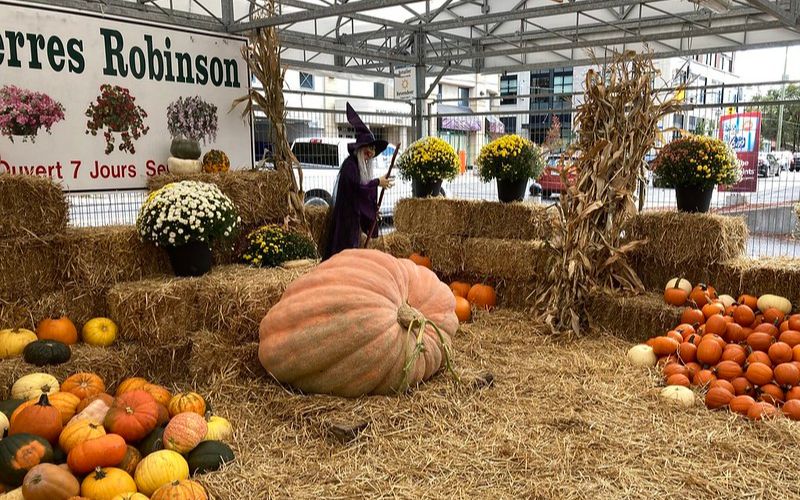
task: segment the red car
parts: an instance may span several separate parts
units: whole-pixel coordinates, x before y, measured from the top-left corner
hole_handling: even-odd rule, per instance
[[[538,180],[538,182],[541,186],[543,198],[549,198],[555,193],[559,193],[564,192],[565,188],[561,180],[559,163],[561,158],[561,155],[550,155],[547,160],[547,164],[542,175]],[[570,179],[574,178],[574,174],[571,172],[567,174]]]

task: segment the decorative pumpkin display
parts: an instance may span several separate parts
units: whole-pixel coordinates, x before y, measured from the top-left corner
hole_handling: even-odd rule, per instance
[[[761,311],[766,311],[772,308],[776,309],[784,314],[789,314],[792,308],[791,303],[788,299],[777,295],[766,294],[759,297],[757,303],[757,309]]]
[[[154,398],[148,393],[142,390],[135,390],[121,395],[115,399],[104,420],[104,425],[109,432],[120,435],[128,442],[138,441],[146,436],[155,428],[158,415],[158,407]]]
[[[455,296],[462,297],[466,299],[470,289],[471,285],[468,283],[458,281],[454,281],[450,285],[451,290]]]
[[[0,440],[0,482],[15,487],[21,486],[24,478],[28,471],[40,463],[50,463],[53,458],[53,450],[49,442],[42,437],[30,434],[17,434]]]
[[[627,353],[627,359],[633,366],[640,367],[650,367],[655,366],[657,359],[652,347],[644,344],[639,344],[630,348]]]
[[[705,398],[705,403],[707,408],[712,409],[719,409],[728,406],[730,402],[734,397],[732,393],[725,389],[718,387],[708,389]]]
[[[677,287],[677,281],[675,286],[666,288],[664,292],[664,299],[665,303],[675,306],[683,306],[687,302],[689,295],[687,291],[678,286]]]
[[[74,344],[78,342],[78,332],[73,322],[65,316],[57,318],[48,318],[39,322],[36,329],[36,334],[40,340],[55,340],[70,345]]]
[[[111,319],[102,317],[89,320],[83,327],[81,331],[82,338],[85,343],[91,345],[105,347],[112,345],[116,338],[118,331],[118,327]]]
[[[795,421],[800,420],[800,400],[789,400],[782,406],[783,413],[790,419]]]
[[[105,434],[107,435],[85,441],[79,444],[68,453],[67,463],[71,471],[77,474],[82,475],[86,474],[99,467],[115,467],[121,463],[127,451],[127,445],[125,441],[121,436],[114,434]]]
[[[471,319],[472,315],[471,305],[468,300],[462,297],[456,296],[455,298],[456,302],[455,309],[456,316],[458,317],[459,322],[466,322]]]
[[[467,296],[468,301],[478,307],[490,310],[496,306],[497,296],[494,288],[488,285],[480,284],[475,284],[470,289]]]
[[[109,408],[113,401],[114,397],[107,393],[100,393],[94,395],[87,398],[81,399],[76,409],[78,413],[82,411],[90,404],[96,400],[99,399],[106,403]]]
[[[158,403],[162,405],[167,406],[172,399],[172,395],[168,389],[162,386],[148,383],[144,385],[141,389],[150,394],[156,401]]]
[[[100,423],[105,421],[105,418],[111,406],[105,402],[102,398],[97,398],[86,406],[83,410],[74,417],[73,420],[88,420]]]
[[[0,439],[1,439],[6,436],[6,433],[10,425],[8,417],[3,413],[0,413]]]
[[[203,441],[189,453],[187,460],[191,474],[208,472],[218,470],[225,464],[234,461],[234,454],[230,447],[221,441]]]
[[[132,476],[135,472],[136,468],[141,460],[142,456],[138,449],[132,446],[128,445],[124,456],[122,460],[115,466],[125,471]]]
[[[69,346],[61,342],[53,340],[38,340],[28,344],[23,351],[23,358],[26,362],[37,366],[54,365],[62,364],[68,361],[71,357],[71,350]]]
[[[749,365],[745,373],[745,377],[752,383],[759,386],[767,384],[771,382],[773,377],[773,372],[770,367],[763,363],[756,362]]]
[[[37,403],[24,408],[11,419],[11,425],[9,429],[9,435],[24,434],[32,434],[42,437],[52,444],[58,443],[58,438],[62,430],[62,417],[60,411],[56,408],[50,405],[47,394],[42,394]]]
[[[755,402],[750,408],[747,413],[748,418],[752,420],[761,420],[774,417],[780,412],[774,405],[766,402]]]
[[[366,394],[389,394],[403,391],[432,376],[444,365],[449,365],[450,336],[458,329],[458,319],[455,314],[455,298],[450,290],[433,272],[406,259],[397,259],[388,254],[374,250],[352,249],[341,252],[290,284],[279,302],[269,310],[259,327],[259,358],[262,366],[278,380],[308,393],[324,393],[354,398]],[[330,310],[343,310],[341,314],[330,316]],[[353,275],[352,269],[360,269],[359,275]]]
[[[57,379],[51,375],[43,373],[33,373],[19,378],[13,385],[11,390],[12,398],[27,400],[38,398],[42,393],[50,394],[59,391],[60,386]]]
[[[151,495],[159,488],[174,481],[178,481],[188,479],[189,475],[189,467],[184,457],[175,451],[167,450],[161,450],[145,456],[141,461],[135,472],[135,480],[139,491],[147,496]]]
[[[695,399],[695,394],[691,389],[681,386],[667,386],[662,389],[659,396],[667,403],[683,407],[690,407],[694,405]]]
[[[81,495],[97,500],[111,500],[116,496],[124,493],[135,492],[138,490],[135,482],[128,473],[120,469],[111,467],[105,468],[98,468],[84,479],[81,485]]]
[[[726,294],[722,294],[724,295],[719,295],[718,299],[723,305],[726,309],[732,306],[736,303],[735,299],[731,296]]]
[[[106,389],[104,381],[97,374],[85,372],[81,372],[72,375],[65,380],[60,387],[62,391],[73,393],[81,399],[105,392]]]
[[[55,407],[61,414],[62,425],[65,425],[76,413],[76,408],[79,403],[79,399],[71,393],[60,392],[56,392],[48,395],[48,399],[51,406]],[[19,406],[12,416],[12,420],[21,409],[37,403],[39,399],[37,398],[28,401]]]
[[[200,160],[194,159],[184,159],[173,157],[169,157],[167,160],[168,169],[171,174],[182,175],[198,173],[202,171],[202,164]]]
[[[705,317],[700,309],[693,308],[686,308],[683,312],[681,318],[681,323],[684,323],[692,325],[701,325],[705,323]]]
[[[411,261],[420,266],[424,267],[428,269],[432,269],[432,262],[430,257],[424,255],[424,253],[413,253],[408,257]]]
[[[739,377],[743,375],[743,370],[741,366],[737,363],[733,361],[720,361],[716,366],[713,371],[717,377],[729,381]]]
[[[207,412],[205,417],[207,425],[207,432],[203,439],[205,441],[227,441],[231,439],[233,435],[232,425],[227,419],[213,414],[211,412]]]
[[[136,492],[134,493],[123,493],[114,497],[112,500],[149,500],[149,498],[141,493]]]
[[[80,493],[80,485],[77,479],[71,473],[56,465],[48,463],[42,463],[32,468],[25,476],[22,486],[22,492],[25,500],[66,500]]]
[[[790,388],[799,384],[800,384],[800,369],[793,364],[788,362],[779,364],[774,368],[773,372],[774,380],[778,385]]]
[[[665,289],[665,293],[668,289],[672,289],[676,288],[685,292],[687,296],[690,294],[693,288],[691,284],[688,280],[681,278],[673,278],[666,283]]]
[[[100,424],[87,419],[83,420],[72,421],[66,425],[59,437],[59,446],[68,454],[76,447],[84,442],[105,436],[106,434],[105,428]]]
[[[192,480],[183,480],[172,482],[164,485],[153,493],[150,500],[207,500],[207,493],[201,484]]]
[[[170,417],[174,417],[180,413],[189,412],[195,413],[201,416],[204,416],[206,411],[206,402],[202,396],[194,392],[187,392],[174,395],[169,402],[168,407]]]
[[[23,353],[26,346],[32,342],[36,341],[37,337],[35,333],[26,329],[16,329],[6,329],[0,330],[0,359],[16,357]]]
[[[124,380],[119,384],[115,393],[116,396],[135,390],[139,389],[143,389],[144,386],[150,384],[146,379],[139,377],[132,377]]]
[[[747,395],[739,395],[730,400],[729,405],[730,409],[734,412],[746,416],[751,406],[755,405],[755,400],[751,396]]]
[[[164,432],[164,428],[160,427],[157,427],[140,442],[139,446],[139,450],[142,456],[147,456],[157,451],[164,449],[163,436]]]
[[[695,303],[698,308],[701,308],[710,302],[712,302],[717,298],[716,293],[713,287],[710,287],[702,283],[696,285],[690,293],[689,298]]]
[[[222,151],[213,149],[204,154],[202,160],[202,170],[206,173],[217,173],[230,171],[230,161],[227,155]]]
[[[204,438],[208,430],[205,418],[193,412],[183,412],[173,417],[166,426],[163,436],[164,444],[165,449],[176,451],[182,454],[186,454],[195,448]]]
[[[710,338],[701,341],[697,349],[697,359],[701,364],[710,365],[714,365],[720,361],[723,351],[723,349],[718,342]]]

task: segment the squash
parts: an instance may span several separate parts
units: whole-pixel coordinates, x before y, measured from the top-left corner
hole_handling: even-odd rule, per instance
[[[488,285],[480,284],[475,284],[470,289],[467,296],[469,302],[477,307],[489,310],[493,309],[496,305],[497,298],[496,293],[494,288]]]
[[[4,413],[0,413],[0,439],[1,439],[5,437],[9,427],[9,420]]]
[[[143,387],[149,383],[146,379],[139,377],[133,377],[123,380],[119,385],[115,393],[116,396],[119,396],[124,393],[139,389],[143,389]]]
[[[161,405],[167,406],[171,400],[172,396],[169,390],[162,386],[150,383],[144,385],[141,389],[148,393]]]
[[[755,405],[755,400],[751,396],[747,395],[739,395],[730,400],[729,405],[731,411],[738,414],[746,416],[751,406]]]
[[[55,340],[70,345],[78,343],[78,332],[73,322],[67,316],[62,316],[57,318],[48,318],[39,322],[36,329],[36,334],[40,340]]]
[[[671,386],[677,386],[690,387],[691,384],[689,378],[684,374],[674,374],[667,377],[666,381],[666,385]]]
[[[80,372],[72,375],[65,380],[60,387],[62,391],[73,393],[81,399],[105,392],[106,388],[105,384],[101,377],[96,374],[87,372]]]
[[[105,428],[100,424],[87,419],[69,422],[63,430],[59,438],[59,446],[68,454],[76,447],[84,442],[105,436],[106,434]]]
[[[773,336],[768,333],[760,331],[755,331],[747,336],[747,345],[754,351],[758,351],[767,352],[772,344],[776,340]]]
[[[155,428],[158,415],[158,405],[153,397],[148,393],[142,390],[135,390],[121,395],[115,399],[104,420],[104,425],[108,431],[120,435],[128,442],[135,442],[143,438]]]
[[[179,137],[171,139],[170,154],[177,159],[181,159],[198,160],[201,156],[201,149],[198,141]]]
[[[69,472],[56,465],[48,463],[43,463],[32,468],[26,475],[23,482],[22,491],[25,500],[65,500],[80,493],[80,485],[77,479]]]
[[[15,487],[21,486],[24,478],[28,471],[38,464],[53,461],[53,450],[49,442],[42,437],[30,434],[18,434],[0,440],[0,482]]]
[[[196,447],[203,439],[207,432],[208,428],[204,417],[192,412],[184,412],[173,417],[166,426],[163,436],[164,444],[165,449],[176,451],[182,454],[186,454]]]
[[[62,364],[68,361],[71,357],[71,350],[69,346],[61,342],[53,340],[38,340],[28,344],[23,351],[23,358],[26,362],[37,366],[54,365]]]
[[[72,418],[77,421],[82,420],[89,420],[98,423],[103,423],[107,414],[111,407],[101,398],[98,398],[87,405],[86,408]]]
[[[458,319],[454,313],[455,297],[447,286],[430,270],[376,250],[349,249],[335,255],[289,285],[278,303],[271,308],[259,325],[259,359],[263,367],[277,379],[308,393],[324,393],[354,398],[366,394],[389,394],[401,392],[434,375],[443,366],[449,364],[450,336],[458,329]],[[330,310],[342,310],[342,314],[330,315]],[[352,269],[359,269],[359,273],[353,276]],[[431,324],[438,325],[438,332]]]
[[[0,330],[0,359],[16,357],[23,353],[24,349],[28,344],[37,340],[36,334],[28,329],[6,329]]]
[[[763,363],[756,362],[749,365],[745,373],[745,377],[753,384],[759,386],[767,384],[771,382],[773,378],[773,371],[770,367]]]
[[[726,380],[721,379],[717,379],[709,385],[709,389],[717,387],[725,389],[733,395],[735,394],[735,389],[732,383]]]
[[[428,269],[432,269],[432,263],[431,258],[427,256],[423,253],[413,253],[408,257],[411,261],[420,266],[424,267]]]
[[[135,492],[137,491],[136,483],[130,475],[121,469],[110,467],[98,468],[84,479],[81,485],[81,495],[97,500],[111,500],[116,496],[124,493]]]
[[[43,373],[33,373],[20,378],[12,385],[12,398],[28,400],[38,398],[42,393],[51,394],[58,391],[60,387],[57,379],[51,375]]]
[[[467,296],[471,287],[472,286],[468,283],[458,281],[454,281],[449,285],[451,290],[455,296],[465,298],[465,300]]]
[[[206,403],[203,397],[194,392],[190,392],[186,393],[179,393],[172,397],[168,405],[168,409],[171,417],[174,417],[180,413],[191,412],[204,416],[206,411]]]
[[[773,372],[774,380],[778,385],[786,388],[790,388],[799,384],[800,384],[800,369],[793,364],[788,362],[779,364],[774,368]]]
[[[116,496],[111,500],[150,500],[147,496],[137,492],[133,493],[124,493]]]
[[[166,406],[161,404],[157,404],[158,408],[158,413],[156,425],[159,427],[165,427],[170,420],[170,416],[169,411]]]
[[[4,414],[9,419],[15,410],[22,404],[27,401],[23,399],[8,399],[6,400],[0,401],[0,413]]]
[[[734,394],[739,395],[744,395],[755,396],[755,389],[753,385],[746,377],[742,376],[734,379],[730,381],[734,389]]]
[[[168,170],[171,174],[178,175],[184,175],[202,172],[202,165],[200,161],[196,159],[182,159],[174,157],[169,157],[167,161]]]
[[[755,321],[755,312],[748,306],[743,304],[735,307],[733,314],[734,322],[744,327],[750,327]]]
[[[139,450],[143,457],[164,449],[163,436],[165,428],[157,427],[139,443]]]
[[[781,296],[769,294],[759,296],[757,303],[757,309],[763,312],[773,307],[784,314],[788,314],[791,313],[792,306],[789,300]]]
[[[705,323],[705,317],[703,313],[700,309],[688,307],[684,309],[684,310],[680,319],[681,323],[685,323],[691,325],[701,325]]]
[[[64,425],[75,415],[77,406],[79,403],[79,399],[71,393],[60,392],[56,392],[48,395],[48,400],[51,406],[55,407],[60,412],[61,416],[62,426]],[[28,401],[20,405],[11,416],[10,421],[13,421],[16,415],[18,415],[21,410],[35,404],[39,401],[39,397]]]
[[[694,392],[689,388],[681,386],[667,386],[662,389],[660,393],[661,399],[667,403],[683,407],[690,407],[694,405],[695,399]]]
[[[119,465],[122,461],[127,451],[127,445],[125,441],[121,436],[114,434],[107,434],[103,436],[85,441],[79,444],[69,452],[67,462],[70,470],[79,475],[84,475],[99,467],[113,467]]]
[[[146,495],[151,495],[160,487],[173,481],[188,479],[189,475],[189,468],[187,462],[179,453],[169,450],[161,450],[145,456],[142,460],[136,470],[135,475],[135,480],[139,491]]]
[[[462,297],[455,296],[456,303],[455,308],[455,312],[460,322],[467,322],[471,320],[472,314],[471,305],[468,300]]]
[[[774,384],[765,384],[759,388],[760,396],[759,400],[770,403],[776,406],[782,404],[785,400],[785,394],[781,388]]]
[[[708,390],[705,397],[705,403],[707,408],[712,409],[719,409],[728,406],[730,402],[735,396],[729,391],[719,387],[715,387]]]
[[[132,476],[135,472],[136,468],[141,460],[142,456],[140,452],[134,446],[127,445],[125,454],[119,464],[115,465],[119,468],[125,471]]]
[[[114,397],[107,393],[101,393],[94,395],[87,398],[81,399],[76,409],[78,413],[82,412],[87,406],[96,400],[99,399],[106,403],[106,405],[110,407],[113,402]]]
[[[54,444],[58,442],[58,438],[62,430],[62,417],[60,411],[56,408],[50,405],[47,394],[41,394],[39,401],[35,404],[24,408],[12,418],[9,433],[10,436],[18,434],[31,434],[40,436]]]
[[[230,447],[221,441],[205,441],[201,443],[189,453],[187,461],[191,474],[204,473],[218,470],[225,464],[234,461],[234,454]]]
[[[782,409],[785,416],[792,420],[800,420],[800,400],[789,400],[784,404]]]
[[[164,485],[153,493],[150,500],[207,500],[208,496],[203,486],[198,482],[191,480],[182,480],[172,482]]]
[[[756,402],[751,406],[747,413],[748,418],[752,420],[761,420],[771,418],[776,416],[779,412],[777,408],[771,404],[766,402]]]
[[[718,296],[718,299],[723,305],[726,309],[732,306],[736,303],[736,301],[732,296],[725,294]]]
[[[787,363],[793,360],[793,354],[792,347],[785,343],[780,341],[770,345],[767,352],[774,366],[783,363]]]
[[[689,293],[677,286],[666,288],[663,295],[664,301],[666,304],[676,306],[684,306],[688,299]]]
[[[713,370],[714,374],[719,378],[725,380],[730,381],[743,375],[743,369],[737,362],[728,360],[729,361],[720,361]]]
[[[232,439],[233,434],[232,425],[227,419],[213,414],[210,411],[206,413],[207,432],[203,439],[205,441],[227,441]]]
[[[682,363],[687,363],[696,361],[696,357],[697,347],[694,343],[688,342],[682,342],[679,346],[677,353],[678,357]]]
[[[685,279],[681,278],[674,278],[669,280],[665,286],[664,290],[672,289],[676,288],[685,292],[687,296],[691,293],[693,287],[689,281]]]
[[[105,347],[110,346],[116,339],[118,331],[117,325],[109,318],[100,317],[89,320],[82,328],[81,335],[84,342],[89,345]]]
[[[626,356],[630,364],[636,367],[651,367],[655,366],[657,359],[652,347],[644,344],[640,344],[634,346],[629,349]]]
[[[203,172],[208,173],[217,173],[230,171],[230,161],[227,155],[223,151],[212,149],[203,155],[202,164]]]
[[[717,364],[721,358],[723,351],[723,349],[718,342],[710,338],[704,338],[698,346],[696,355],[699,363],[711,366]]]

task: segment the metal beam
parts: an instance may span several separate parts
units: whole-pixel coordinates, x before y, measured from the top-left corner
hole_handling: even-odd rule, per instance
[[[747,0],[747,3],[753,6],[779,20],[786,26],[792,28],[798,28],[798,18],[796,14],[781,8],[777,5],[767,0]]]
[[[237,24],[231,31],[238,32],[266,27],[275,26],[330,17],[342,16],[354,13],[407,4],[410,0],[361,0],[354,2],[340,4],[297,12],[273,16],[244,23]]]

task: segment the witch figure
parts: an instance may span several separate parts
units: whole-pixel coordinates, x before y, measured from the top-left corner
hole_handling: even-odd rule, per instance
[[[356,141],[348,145],[349,155],[341,165],[333,195],[333,205],[328,225],[327,243],[322,256],[324,261],[342,250],[352,248],[359,248],[362,234],[368,234],[377,216],[378,187],[391,188],[394,182],[390,177],[373,178],[374,158],[386,149],[388,142],[376,138],[348,102],[346,110],[348,122],[355,128]],[[377,226],[371,237],[377,237],[378,231]]]

